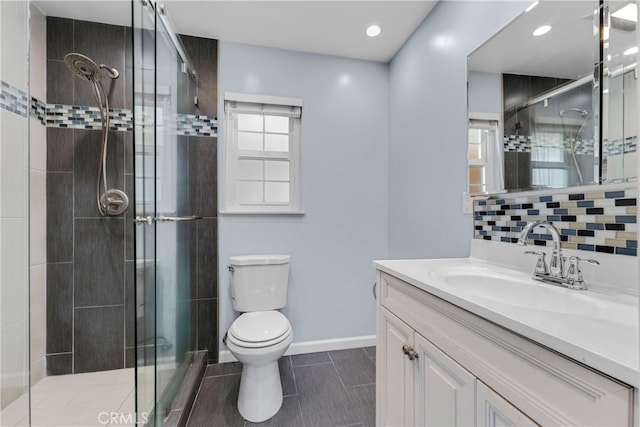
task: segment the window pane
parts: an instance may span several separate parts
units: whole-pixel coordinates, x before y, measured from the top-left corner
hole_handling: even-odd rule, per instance
[[[472,185],[484,184],[485,183],[485,179],[484,175],[485,169],[484,167],[469,167],[469,184]]]
[[[275,182],[265,182],[265,201],[273,203],[289,203],[289,183]]]
[[[263,182],[239,181],[237,183],[237,189],[238,201],[240,204],[247,203],[258,203],[263,201]]]
[[[245,114],[237,114],[238,122],[238,131],[250,131],[263,132],[263,115]]]
[[[263,180],[263,160],[243,160],[238,160],[238,179],[243,180]]]
[[[479,129],[469,129],[469,143],[472,144],[480,144],[481,142],[481,130]]]
[[[469,144],[468,149],[468,159],[471,160],[482,160],[482,154],[481,145],[477,144]]]
[[[469,194],[472,195],[484,194],[486,191],[486,187],[483,185],[469,185]]]
[[[265,180],[276,181],[289,181],[289,161],[265,161]]]
[[[238,150],[252,150],[263,151],[263,134],[257,133],[238,132]]]
[[[268,132],[280,133],[284,133],[289,134],[289,117],[273,116],[265,116],[265,131]]]
[[[568,170],[556,168],[532,168],[532,186],[538,186],[556,188],[563,188],[568,186]]]
[[[289,152],[289,135],[273,134],[265,134],[265,151]]]

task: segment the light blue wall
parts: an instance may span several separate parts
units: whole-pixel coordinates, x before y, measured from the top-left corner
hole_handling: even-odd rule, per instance
[[[502,79],[501,74],[497,73],[475,72],[469,72],[468,77],[468,107],[470,112],[493,113],[502,113]]]
[[[509,1],[496,2],[474,1],[441,1],[434,9],[390,63],[389,176],[389,257],[394,258],[436,258],[468,255],[472,231],[471,216],[462,214],[462,193],[466,188],[466,103],[467,55],[521,12],[531,2]]]
[[[219,99],[225,91],[303,98],[302,147],[302,198],[305,216],[241,216],[221,215],[219,232],[220,266],[219,318],[221,338],[237,315],[231,308],[229,293],[228,257],[232,255],[259,253],[289,253],[292,258],[288,306],[283,311],[292,323],[295,341],[308,341],[375,334],[375,312],[371,289],[375,277],[371,260],[388,257],[387,225],[388,221],[387,141],[388,131],[388,65],[379,63],[222,42],[219,46]],[[223,176],[224,131],[222,127],[219,138],[220,180]]]

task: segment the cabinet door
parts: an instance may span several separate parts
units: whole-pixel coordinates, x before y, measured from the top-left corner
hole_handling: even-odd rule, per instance
[[[475,388],[476,378],[465,369],[419,334],[415,333],[414,338],[414,345],[418,354],[415,390],[416,396],[416,424],[423,426],[475,426]]]
[[[477,415],[478,421],[477,425],[480,427],[501,427],[524,426],[537,426],[539,425],[529,418],[506,400],[480,381],[477,381]]]
[[[384,426],[413,426],[413,364],[403,352],[403,345],[413,345],[413,330],[402,321],[385,309],[380,306],[379,317],[377,357],[377,425]]]

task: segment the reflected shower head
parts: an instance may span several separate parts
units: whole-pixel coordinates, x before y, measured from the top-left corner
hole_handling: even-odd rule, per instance
[[[86,56],[78,53],[70,53],[65,56],[64,61],[68,68],[79,77],[85,80],[96,82],[101,80],[102,76],[101,69],[105,69],[111,79],[116,79],[119,77],[119,73],[117,69],[108,66],[104,64],[99,65]]]
[[[563,118],[566,113],[573,112],[579,113],[581,117],[586,117],[589,113],[588,111],[583,109],[577,108],[570,108],[566,109],[562,109],[559,113],[559,115]]]

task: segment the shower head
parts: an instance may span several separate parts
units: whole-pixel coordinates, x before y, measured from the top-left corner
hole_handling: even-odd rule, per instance
[[[567,113],[574,112],[579,113],[581,117],[585,117],[590,113],[586,110],[577,108],[570,108],[566,109],[562,109],[559,113],[560,117],[565,117],[563,116]]]
[[[79,77],[85,80],[94,82],[100,80],[102,76],[101,74],[100,67],[92,60],[86,56],[76,53],[69,53],[64,57],[64,61],[68,68]]]
[[[78,53],[70,53],[65,56],[64,61],[68,68],[79,77],[85,80],[95,82],[100,81],[102,77],[101,69],[105,69],[111,79],[116,79],[119,77],[119,73],[117,69],[108,66],[104,64],[99,65],[86,56]]]

